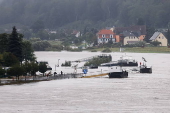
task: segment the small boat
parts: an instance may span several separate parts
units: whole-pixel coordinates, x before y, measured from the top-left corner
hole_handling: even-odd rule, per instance
[[[141,65],[140,68],[140,73],[152,73],[152,67],[148,67],[144,65]]]
[[[145,58],[143,56],[142,58],[145,63],[144,62],[142,66],[140,62],[140,64],[139,69],[140,67],[140,73],[152,73],[152,66],[150,66],[146,65],[146,61],[147,62]]]
[[[128,73],[125,69],[124,71],[121,66],[112,66],[111,68],[110,66],[109,73],[108,74],[109,78],[127,78],[128,77]]]

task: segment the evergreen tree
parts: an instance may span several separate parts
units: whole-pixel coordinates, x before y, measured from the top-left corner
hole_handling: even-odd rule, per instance
[[[22,62],[22,43],[21,45],[22,40],[22,36],[17,33],[17,29],[15,27],[14,25],[12,33],[9,39],[9,52],[10,52],[17,57],[20,62]]]
[[[8,39],[9,35],[5,33],[1,34],[0,35],[0,53],[6,52],[7,51],[8,43]]]

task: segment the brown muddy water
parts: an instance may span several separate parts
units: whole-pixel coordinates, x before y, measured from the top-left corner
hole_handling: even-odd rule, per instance
[[[0,113],[169,113],[170,111],[170,54],[144,53],[127,53],[126,54],[131,56],[141,62],[141,57],[145,57],[149,64],[152,65],[153,70],[153,74],[143,74],[135,73],[129,74],[129,78],[117,79],[110,79],[106,76],[97,78],[86,78],[66,79],[60,80],[44,81],[35,83],[31,83],[19,85],[8,85],[0,86]],[[60,58],[59,63],[62,63],[66,60],[75,60],[100,54],[102,53],[78,52],[36,52],[37,60],[47,60],[54,70],[57,63]],[[112,57],[116,60],[125,53],[116,53],[111,53]],[[59,71],[62,69],[65,73],[68,69],[58,68],[54,71]]]

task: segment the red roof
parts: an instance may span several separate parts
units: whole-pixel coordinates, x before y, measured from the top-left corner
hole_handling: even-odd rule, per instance
[[[114,34],[112,30],[102,29],[104,30],[100,30],[97,34]]]

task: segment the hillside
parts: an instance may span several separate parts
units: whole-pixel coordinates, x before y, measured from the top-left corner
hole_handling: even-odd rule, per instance
[[[41,20],[44,28],[54,29],[61,28],[83,29],[86,27],[100,28],[108,26],[127,26],[136,24],[141,25],[146,24],[147,26],[151,26],[159,28],[167,28],[170,21],[170,0],[0,0],[0,29],[6,28],[10,28],[15,25],[21,28],[26,27],[31,28],[35,22]]]

